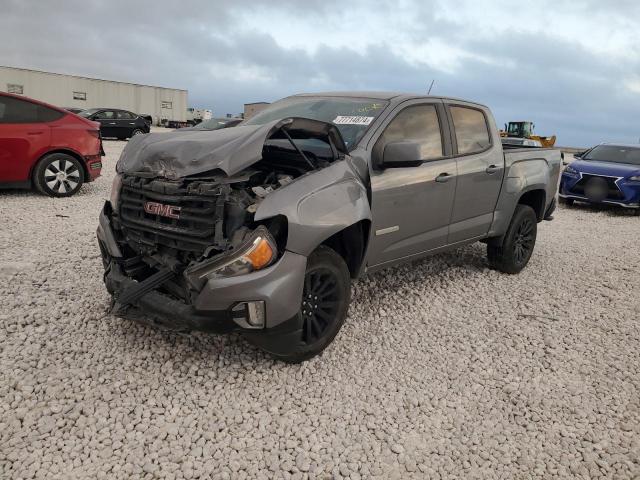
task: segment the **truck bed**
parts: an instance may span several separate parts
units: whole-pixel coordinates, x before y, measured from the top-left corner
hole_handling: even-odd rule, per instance
[[[503,150],[507,150],[511,151],[518,150],[534,150],[541,151],[556,150],[555,148],[549,147],[528,146],[518,145],[507,144],[503,143],[502,146]]]
[[[504,232],[513,213],[514,207],[523,193],[534,190],[544,190],[544,196],[545,210],[549,209],[555,200],[558,188],[563,155],[561,151],[553,148],[527,147],[519,146],[515,148],[503,145],[503,152],[505,163],[505,177],[495,213],[495,222],[491,230],[500,234]]]

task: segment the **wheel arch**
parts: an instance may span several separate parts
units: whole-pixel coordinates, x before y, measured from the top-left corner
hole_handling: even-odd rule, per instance
[[[515,213],[517,205],[525,205],[529,206],[534,210],[538,223],[544,219],[547,195],[544,186],[535,184],[530,186],[512,194],[507,194],[501,197],[494,213],[494,219],[491,227],[484,242],[491,244],[501,243],[511,221]]]
[[[29,177],[33,183],[34,180],[33,175],[34,175],[38,165],[49,155],[58,153],[62,154],[66,154],[78,160],[82,168],[84,177],[83,180],[85,182],[90,178],[90,174],[86,163],[83,157],[77,152],[73,150],[64,148],[59,148],[48,151],[40,156],[36,162],[32,165],[31,170]]]
[[[326,239],[320,244],[331,248],[343,258],[349,270],[351,278],[358,278],[361,273],[368,244],[371,222],[369,219],[363,219],[337,232]]]
[[[534,211],[536,215],[538,222],[540,222],[544,219],[546,200],[546,191],[542,188],[533,188],[533,189],[523,192],[519,198],[517,204],[520,204],[530,206]]]

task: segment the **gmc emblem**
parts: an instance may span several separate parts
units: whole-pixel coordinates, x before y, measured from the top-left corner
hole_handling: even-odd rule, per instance
[[[180,215],[181,207],[174,206],[162,204],[155,202],[146,202],[144,205],[144,211],[150,214],[157,215],[170,218],[178,219]]]

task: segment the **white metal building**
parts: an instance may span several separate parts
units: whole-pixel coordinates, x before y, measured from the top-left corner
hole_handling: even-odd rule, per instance
[[[249,119],[261,111],[268,107],[271,104],[267,102],[256,102],[252,103],[244,103],[244,114],[243,119]]]
[[[144,85],[54,73],[4,66],[0,66],[0,91],[20,94],[61,107],[76,107],[86,109],[99,107],[124,109],[135,113],[152,115],[155,125],[164,120],[186,121],[187,109],[187,90]]]

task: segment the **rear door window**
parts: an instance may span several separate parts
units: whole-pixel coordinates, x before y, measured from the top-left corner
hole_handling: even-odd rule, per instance
[[[116,114],[117,115],[117,119],[122,120],[130,120],[135,118],[135,117],[131,112],[125,111],[117,111]]]
[[[421,156],[420,160],[433,160],[444,156],[440,123],[435,105],[416,105],[405,108],[389,123],[384,132],[376,143],[374,150],[380,159],[387,143],[407,140],[419,143],[421,148]]]
[[[41,122],[52,122],[57,120],[63,117],[65,113],[43,106],[39,105],[37,106],[38,114],[38,120]]]
[[[110,120],[115,119],[116,116],[114,111],[102,111],[96,115],[96,119],[101,120]]]
[[[471,154],[481,152],[487,149],[491,146],[491,140],[485,116],[483,112],[477,109],[459,106],[451,106],[450,110],[453,122],[458,151],[458,154]]]

